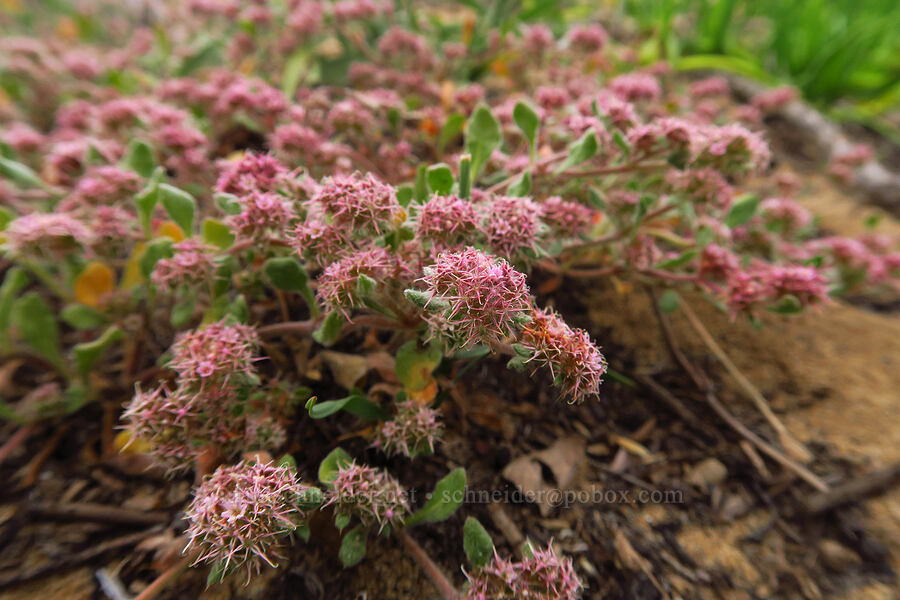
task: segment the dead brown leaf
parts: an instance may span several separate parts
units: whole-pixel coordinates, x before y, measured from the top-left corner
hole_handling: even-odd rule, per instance
[[[366,357],[353,354],[330,351],[326,350],[319,353],[319,356],[331,372],[336,383],[345,389],[349,390],[355,386],[359,380],[366,375],[370,368],[370,365]]]

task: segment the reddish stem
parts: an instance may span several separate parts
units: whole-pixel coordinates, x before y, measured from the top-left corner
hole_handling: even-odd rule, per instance
[[[0,449],[0,463],[1,465],[13,451],[26,440],[34,428],[34,424],[28,424],[18,429]]]
[[[404,529],[398,529],[397,534],[409,554],[415,561],[427,574],[441,595],[446,600],[459,600],[460,596],[457,590],[441,570],[431,559],[421,546],[406,533]]]

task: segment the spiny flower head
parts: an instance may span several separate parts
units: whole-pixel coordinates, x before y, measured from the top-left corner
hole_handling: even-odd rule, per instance
[[[727,279],[740,268],[740,264],[738,256],[731,251],[714,243],[710,243],[705,246],[701,252],[699,273],[701,277],[709,279],[718,280]]]
[[[194,564],[202,562],[220,563],[225,573],[245,565],[249,576],[259,572],[263,563],[275,568],[279,553],[279,546],[285,536],[294,531],[306,516],[300,505],[310,489],[301,484],[291,468],[270,463],[242,463],[232,466],[221,466],[201,483],[186,513],[190,525],[187,532],[190,538],[184,552],[196,549],[200,552]]]
[[[359,290],[361,276],[378,279],[384,276],[392,261],[390,253],[383,248],[375,248],[371,250],[355,252],[327,266],[318,279],[317,298],[323,306],[333,308],[341,311],[349,318],[347,311],[359,305],[361,301]]]
[[[697,98],[702,98],[712,96],[727,96],[730,92],[730,87],[728,81],[722,77],[715,76],[696,81],[690,84],[689,91],[692,97]]]
[[[384,471],[364,465],[359,465],[354,461],[339,467],[324,505],[335,505],[337,513],[357,516],[364,525],[378,524],[380,532],[386,526],[402,523],[404,517],[409,511],[408,501],[404,490],[398,481]]]
[[[564,200],[558,196],[551,196],[543,201],[540,205],[543,221],[561,234],[571,237],[587,232],[591,225],[594,213],[591,209],[578,202]]]
[[[656,78],[651,75],[644,73],[628,73],[616,77],[610,82],[608,86],[610,90],[621,98],[628,101],[645,100],[656,100],[661,96],[662,92],[659,82]]]
[[[478,223],[475,209],[471,203],[454,195],[448,196],[434,196],[426,203],[420,207],[416,219],[416,235],[421,239],[431,242],[433,250],[441,251],[460,243],[474,234],[477,229]]]
[[[812,223],[813,218],[810,212],[792,200],[781,198],[769,198],[760,203],[760,211],[767,222],[779,226],[786,232],[795,232],[806,227]]]
[[[533,354],[527,362],[534,361],[549,368],[554,381],[563,391],[572,403],[579,402],[590,396],[598,394],[602,376],[606,372],[607,366],[605,358],[584,330],[571,328],[554,312],[549,310],[535,309],[530,321],[523,326],[519,342]]]
[[[494,556],[490,563],[471,574],[466,574],[469,584],[464,600],[517,600],[525,598],[536,600],[575,600],[580,597],[583,587],[576,574],[571,560],[559,557],[550,545],[545,549],[532,549],[531,555],[520,562],[513,562],[502,559],[495,551]]]
[[[764,113],[776,111],[782,108],[797,98],[798,93],[796,89],[790,86],[784,86],[767,90],[755,95],[751,100],[751,105],[758,110]]]
[[[260,240],[264,240],[271,232],[280,233],[292,218],[292,214],[289,202],[282,196],[276,193],[255,191],[239,199],[242,211],[238,214],[228,216],[225,221],[238,238]]]
[[[321,205],[330,216],[334,224],[357,229],[371,229],[378,233],[388,224],[393,224],[395,218],[403,212],[397,200],[394,188],[381,182],[371,174],[362,175],[355,173],[348,176],[342,175],[326,178],[311,200],[312,203]]]
[[[160,259],[154,267],[151,277],[153,284],[170,289],[175,289],[182,285],[192,286],[209,281],[215,271],[213,247],[198,241],[192,237],[172,245],[173,254],[171,257]]]
[[[707,141],[704,148],[699,152],[696,163],[701,166],[711,166],[725,173],[760,170],[767,166],[771,158],[771,154],[767,145],[759,135],[746,129],[742,125],[733,124],[720,127],[710,127],[705,130]]]
[[[801,304],[805,306],[827,300],[828,296],[827,280],[818,270],[810,266],[792,265],[784,266],[770,266],[767,274],[771,287],[779,294],[790,294],[798,298]]]
[[[439,256],[433,265],[425,268],[425,276],[420,279],[426,286],[427,292],[436,308],[442,303],[446,303],[446,309],[430,312],[428,316],[432,329],[448,338],[451,344],[464,349],[478,343],[492,343],[511,334],[532,310],[525,275],[517,271],[506,261],[470,247],[462,251],[445,253]]]
[[[608,36],[603,27],[598,24],[590,25],[573,25],[569,30],[566,36],[571,46],[582,51],[592,52],[599,50],[606,44]]]
[[[527,198],[508,196],[500,196],[492,199],[487,209],[489,213],[483,227],[487,243],[498,255],[509,257],[519,256],[524,250],[534,249],[540,229],[541,224],[540,220],[541,210],[540,205]]]
[[[327,222],[318,216],[308,215],[306,220],[299,223],[292,232],[293,236],[289,238],[289,242],[301,256],[304,256],[322,266],[328,265],[346,252],[351,246],[350,236],[352,232],[346,227]]]
[[[255,330],[249,326],[241,324],[228,324],[225,319],[182,334],[176,340],[172,347],[173,356],[168,366],[177,372],[181,381],[189,381],[198,383],[205,387],[212,383],[226,384],[231,377],[238,376],[252,377],[254,373],[254,355],[259,344],[259,340]]]
[[[285,174],[286,170],[272,155],[248,153],[237,161],[226,163],[218,179],[216,186],[218,191],[233,194],[240,196],[249,194],[255,191],[270,192],[276,189],[280,178]]]
[[[759,268],[750,270],[733,272],[727,281],[726,298],[727,305],[735,312],[749,311],[773,296],[774,291],[770,281]]]
[[[384,423],[378,431],[374,445],[389,455],[404,455],[408,457],[412,457],[422,453],[429,453],[434,451],[434,444],[441,434],[442,430],[437,411],[423,404],[413,401],[406,401],[399,404],[393,419]]]
[[[34,213],[20,217],[11,222],[4,232],[9,250],[14,254],[23,256],[60,258],[77,249],[89,246],[95,237],[92,231],[82,222],[70,214],[62,213]]]

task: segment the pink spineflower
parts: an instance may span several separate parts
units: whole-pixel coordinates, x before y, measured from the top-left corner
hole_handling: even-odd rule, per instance
[[[458,252],[450,252],[440,255],[432,266],[425,268],[425,276],[419,280],[424,283],[434,309],[428,316],[432,330],[444,335],[453,346],[467,348],[478,343],[490,344],[510,335],[532,311],[525,275],[515,270],[507,261],[489,255],[472,247]]]
[[[185,513],[190,525],[187,532],[190,539],[184,551],[198,550],[199,554],[194,564],[205,562],[220,564],[225,572],[245,566],[249,577],[260,571],[263,563],[276,568],[276,560],[280,558],[279,545],[307,517],[297,502],[307,496],[311,488],[302,485],[291,468],[270,463],[253,463],[243,462],[233,466],[221,466],[201,483]]]
[[[221,192],[228,193],[240,196],[256,191],[269,192],[276,190],[282,176],[286,173],[286,169],[273,157],[269,155],[248,153],[237,161],[226,163],[216,183],[216,189]]]
[[[174,290],[183,285],[193,286],[209,282],[215,272],[214,253],[215,248],[192,238],[188,238],[171,246],[174,254],[170,257],[160,259],[156,264],[151,275],[151,280],[154,285]]]
[[[869,144],[859,143],[835,152],[831,158],[832,163],[854,167],[857,167],[868,161],[873,159],[874,155],[874,150]]]
[[[581,597],[583,587],[576,574],[571,559],[558,557],[551,545],[544,549],[532,548],[531,555],[518,562],[504,560],[495,552],[490,564],[476,570],[471,574],[466,574],[469,584],[464,596],[465,600],[508,600],[528,598],[534,600],[576,600]]]
[[[766,275],[772,288],[779,294],[790,294],[798,298],[803,306],[814,304],[827,300],[828,296],[827,280],[812,266],[788,265],[786,266],[772,266]]]
[[[434,253],[439,252],[460,244],[474,235],[478,226],[477,216],[473,204],[454,195],[449,196],[434,196],[426,203],[419,208],[416,218],[416,237],[422,240],[430,242]]]
[[[587,232],[591,225],[594,215],[594,211],[579,202],[563,200],[559,195],[546,198],[540,205],[543,221],[560,234],[571,237]]]
[[[240,77],[232,82],[221,91],[211,109],[211,115],[216,116],[230,116],[242,111],[251,115],[266,118],[275,118],[287,108],[287,102],[282,92],[259,79]],[[232,40],[239,40],[236,35]]]
[[[736,120],[752,126],[757,126],[761,124],[762,120],[762,114],[757,108],[750,105],[739,105],[734,110],[734,117]]]
[[[701,253],[699,274],[701,278],[716,280],[726,280],[740,268],[740,264],[738,256],[731,251],[716,244],[707,244],[703,249]]]
[[[682,171],[673,169],[666,175],[666,182],[675,189],[685,194],[698,204],[719,209],[725,209],[729,207],[734,197],[734,190],[725,178],[717,171],[711,168],[700,168],[698,169],[689,169]]]
[[[730,92],[730,87],[727,80],[722,77],[710,77],[696,81],[690,84],[689,91],[691,96],[698,99],[713,96],[727,96]]]
[[[774,293],[771,281],[761,268],[733,272],[727,281],[726,302],[733,312],[751,311],[760,304],[770,299]]]
[[[771,154],[767,145],[760,135],[752,132],[740,125],[733,124],[720,127],[710,127],[706,129],[707,141],[696,162],[701,166],[708,165],[718,169],[724,173],[749,170],[760,170],[766,167],[771,159]]]
[[[317,32],[321,29],[323,22],[324,5],[320,2],[313,0],[303,0],[295,5],[291,10],[287,18],[286,24],[293,33],[303,36],[309,36]]]
[[[139,190],[142,179],[134,172],[110,165],[104,165],[91,168],[77,183],[75,189],[69,198],[65,199],[61,204],[72,205],[80,204],[99,205],[109,205],[118,203],[128,198]]]
[[[27,154],[37,151],[42,146],[46,139],[43,135],[26,123],[20,122],[15,122],[5,126],[5,131],[0,135],[0,139],[11,147],[19,154]]]
[[[392,2],[383,0],[379,1],[373,0],[339,0],[332,5],[332,11],[335,18],[339,21],[362,20],[370,19],[379,15],[390,15],[393,11],[393,6]]]
[[[566,106],[571,100],[569,93],[565,88],[554,86],[540,86],[535,91],[535,99],[540,106],[546,110],[558,109]]]
[[[58,213],[34,213],[20,217],[12,221],[4,232],[9,250],[16,255],[38,257],[63,257],[70,252],[89,246],[95,239],[94,233],[81,221],[76,218],[70,213],[62,212]]]
[[[376,435],[376,439],[373,446],[377,447],[389,455],[403,455],[409,457],[413,457],[419,454],[433,452],[435,443],[440,438],[442,430],[437,411],[427,406],[414,401],[407,401],[399,404],[393,419],[382,424]]]
[[[487,243],[497,254],[508,257],[517,257],[524,251],[534,249],[540,230],[540,223],[541,210],[540,205],[527,198],[508,196],[498,196],[493,198],[488,208],[489,212],[483,227]]]
[[[656,100],[661,96],[662,92],[659,82],[656,78],[651,75],[643,73],[628,73],[616,77],[610,81],[608,86],[610,90],[621,98],[628,101],[645,100],[651,101]]]
[[[237,238],[261,241],[266,239],[272,233],[281,234],[293,216],[290,204],[286,198],[276,193],[254,191],[240,198],[241,213],[226,217],[225,222]]]
[[[241,324],[227,324],[224,320],[206,325],[196,330],[180,334],[171,348],[172,356],[169,366],[178,373],[180,381],[198,383],[205,389],[212,385],[226,384],[235,376],[250,378],[254,376],[254,355],[259,345],[259,340],[253,327]]]
[[[769,223],[777,224],[786,232],[795,232],[808,226],[812,223],[813,217],[810,212],[795,202],[791,200],[783,198],[769,198],[760,203],[760,211],[764,219]]]
[[[317,298],[324,307],[339,310],[349,319],[348,311],[359,305],[363,301],[360,297],[360,278],[364,276],[377,281],[385,276],[392,262],[392,255],[383,248],[375,248],[371,250],[361,251],[350,254],[326,267],[318,279]]]
[[[163,385],[150,392],[145,392],[138,387],[132,399],[126,406],[121,418],[132,440],[141,440],[150,445],[149,453],[155,462],[173,473],[189,469],[198,454],[207,430],[208,421],[202,418],[204,397],[184,387],[179,387],[172,391]],[[195,446],[195,440],[200,442]]]
[[[90,222],[93,228],[95,239],[93,246],[95,252],[108,256],[113,255],[117,252],[121,251],[130,243],[140,238],[141,232],[138,223],[138,217],[133,211],[118,206],[108,205],[95,206],[87,212],[86,222]]]
[[[596,99],[596,106],[599,113],[608,119],[613,126],[626,131],[640,122],[632,104],[608,92],[605,92],[598,95]]]
[[[783,108],[788,104],[796,99],[798,94],[795,88],[787,86],[767,90],[754,96],[751,101],[751,105],[763,113],[773,112]]]
[[[462,87],[455,92],[453,99],[453,104],[461,107],[466,113],[470,113],[485,96],[485,89],[480,85],[475,83],[471,83]]]
[[[321,218],[313,216],[298,224],[292,232],[293,236],[289,239],[289,243],[296,249],[298,253],[321,266],[325,266],[333,262],[351,249],[350,237],[352,233],[347,227],[332,223],[327,223]]]
[[[585,52],[594,52],[600,50],[606,45],[608,36],[606,32],[600,24],[592,24],[590,25],[573,25],[569,30],[566,35],[567,40],[572,47]]]
[[[550,28],[542,24],[535,24],[533,25],[526,25],[522,27],[522,36],[524,45],[527,50],[532,53],[539,54],[553,47],[555,40],[554,36]]]
[[[372,228],[377,234],[393,225],[396,218],[402,214],[402,209],[397,201],[394,188],[381,182],[371,174],[362,175],[355,173],[348,176],[342,175],[326,178],[310,202],[321,205],[330,216],[334,224],[359,230]]]
[[[423,37],[401,27],[394,25],[380,39],[378,45],[378,51],[388,59],[399,59],[417,69],[428,69],[434,64],[435,58],[426,41]]]
[[[336,102],[328,112],[327,120],[334,127],[336,131],[342,131],[355,130],[361,132],[367,131],[375,127],[376,122],[371,110],[352,97]]]
[[[571,403],[580,403],[586,398],[598,394],[602,376],[606,372],[607,366],[605,358],[584,330],[571,328],[552,310],[535,309],[531,316],[531,321],[523,326],[519,342],[533,354],[526,362],[535,362],[549,369],[556,385],[560,387]]]
[[[378,524],[379,532],[386,527],[402,523],[405,516],[409,511],[409,507],[405,492],[400,483],[386,472],[369,466],[359,465],[354,461],[340,467],[331,483],[332,487],[323,506],[335,505],[336,514],[357,516],[364,525]]]

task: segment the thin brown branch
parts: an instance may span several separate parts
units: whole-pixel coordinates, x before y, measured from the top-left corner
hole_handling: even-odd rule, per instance
[[[428,576],[444,600],[457,600],[460,598],[459,593],[447,577],[415,540],[412,539],[406,531],[402,529],[398,529],[397,534],[409,554],[413,559]]]
[[[11,453],[26,440],[34,429],[35,425],[31,424],[20,427],[0,448],[0,464],[2,464]]]
[[[165,512],[155,511],[142,511],[104,504],[86,503],[37,503],[28,505],[24,508],[30,513],[37,516],[95,522],[140,525],[150,525],[165,524],[171,522],[171,516]]]
[[[151,600],[164,590],[178,575],[188,567],[194,558],[195,552],[183,557],[175,564],[162,573],[146,588],[137,596],[133,600]]]

